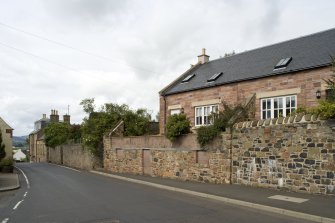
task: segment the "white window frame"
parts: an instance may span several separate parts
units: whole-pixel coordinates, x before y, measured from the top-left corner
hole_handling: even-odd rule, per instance
[[[212,120],[210,120],[209,116],[213,113],[217,113],[218,111],[218,106],[219,105],[216,104],[212,105],[198,106],[194,108],[195,119],[194,120],[195,126],[199,126],[210,125],[212,124]]]
[[[177,108],[179,109],[172,109],[170,110],[170,114],[171,116],[175,114],[180,114],[181,113],[181,109]]]
[[[297,95],[287,95],[283,96],[273,97],[268,98],[264,98],[260,99],[260,107],[261,119],[276,118],[281,117],[279,116],[285,117],[296,110],[297,108]],[[275,106],[275,101],[277,104],[277,106]]]

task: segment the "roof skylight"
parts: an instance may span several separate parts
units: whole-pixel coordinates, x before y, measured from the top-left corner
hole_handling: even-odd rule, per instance
[[[292,61],[292,57],[288,57],[290,58],[284,58],[280,60],[274,68],[275,69],[283,68],[287,67],[288,64]]]
[[[189,75],[185,78],[182,80],[182,84],[183,83],[190,81],[195,75],[196,74],[191,74]]]
[[[224,73],[222,72],[218,73],[217,73],[212,76],[212,77],[207,80],[207,82],[211,82],[216,80]]]

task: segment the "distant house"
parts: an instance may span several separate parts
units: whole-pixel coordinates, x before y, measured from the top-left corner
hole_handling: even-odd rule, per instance
[[[6,158],[11,158],[12,156],[13,151],[12,150],[12,142],[13,132],[13,128],[11,128],[0,116],[0,130],[2,134],[2,136],[3,142],[5,146]]]
[[[30,161],[35,162],[47,162],[48,155],[48,151],[46,146],[44,142],[44,129],[49,123],[56,122],[60,122],[58,112],[57,110],[51,110],[50,118],[47,118],[46,114],[43,114],[42,119],[35,121],[34,126],[34,131],[29,134],[29,145]],[[63,115],[63,122],[65,122],[70,124],[70,115],[66,114],[67,115]]]
[[[22,161],[26,159],[26,157],[25,153],[23,153],[21,149],[19,149],[14,153],[13,158],[15,161]]]
[[[317,105],[320,99],[325,99],[328,91],[324,79],[330,78],[331,72],[331,56],[335,56],[335,28],[325,31],[275,44],[210,61],[204,49],[198,57],[198,63],[160,91],[160,133],[164,135],[167,117],[172,114],[185,113],[191,121],[193,129],[201,126],[210,124],[209,115],[213,112],[223,109],[222,102],[230,104],[247,104],[251,102],[254,111],[253,118],[260,119],[276,118],[282,116],[287,116],[299,107],[312,107]]]

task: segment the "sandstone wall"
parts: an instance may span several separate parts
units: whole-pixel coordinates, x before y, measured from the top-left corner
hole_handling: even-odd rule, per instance
[[[151,176],[176,179],[185,180],[214,183],[229,183],[230,177],[229,150],[213,152],[191,151],[168,149],[165,150],[152,148],[150,151],[151,161],[150,165],[151,171]],[[145,174],[144,170],[143,155],[143,149],[118,149],[108,151],[105,158],[104,168],[109,171],[120,173]]]
[[[59,146],[55,148],[49,148],[49,162],[59,164],[63,164],[63,165],[75,168],[81,169],[90,170],[101,165],[98,159],[87,150],[83,148],[84,147],[80,144],[70,144],[72,145],[67,145]]]
[[[48,161],[55,164],[62,164],[61,147],[58,147],[54,148],[48,148],[49,152],[49,154]]]
[[[266,187],[285,188],[292,191],[302,191],[312,193],[334,193],[335,181],[335,123],[328,121],[311,121],[314,117],[307,116],[298,118],[299,123],[292,119],[270,120],[255,123],[253,127],[251,122],[241,123],[235,127],[233,138],[233,183],[256,186]],[[283,122],[278,125],[278,121]]]
[[[109,141],[106,137],[104,143],[109,147],[105,147],[104,164],[104,168],[108,171],[123,173],[146,174],[144,170],[144,150],[150,150],[150,175],[154,176],[177,179],[216,183],[229,183],[230,177],[229,152],[229,148],[222,143],[222,136],[217,139],[210,145],[209,145],[211,152],[200,151],[201,149],[200,145],[196,142],[196,134],[184,135],[177,141],[173,143],[163,136],[124,137],[111,137]]]
[[[196,141],[196,135],[183,136],[178,143],[172,143],[163,136],[127,137],[105,137],[104,167],[108,171],[123,173],[144,174],[175,179],[214,183],[233,183],[261,187],[281,188],[293,191],[312,193],[335,194],[335,121],[318,120],[310,115],[303,116],[299,115],[291,117],[239,123],[232,128],[232,133],[224,133],[207,148],[201,148]],[[145,163],[145,155],[150,163]]]

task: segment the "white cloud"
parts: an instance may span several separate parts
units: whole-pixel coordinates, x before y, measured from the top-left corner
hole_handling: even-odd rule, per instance
[[[16,31],[0,25],[0,115],[15,129],[14,135],[28,134],[33,129],[33,122],[41,117],[43,113],[49,114],[51,109],[58,109],[60,114],[65,114],[69,104],[72,121],[80,123],[84,115],[79,104],[82,99],[94,96],[99,105],[110,102],[128,104],[133,108],[145,107],[153,111],[153,117],[158,112],[159,104],[158,92],[197,61],[196,57],[204,46],[213,60],[233,50],[239,52],[323,30],[333,27],[332,10],[335,4],[332,0],[323,0],[316,2],[311,0],[275,1],[260,0],[250,1],[245,0],[231,1],[211,0],[207,1],[193,0],[148,0],[144,1],[126,0],[111,1],[107,0],[56,0],[37,0],[23,1],[13,0],[2,3],[0,10],[0,23],[4,23],[40,36],[63,43],[77,49],[101,56],[100,58]],[[41,58],[36,58],[32,54]]]

